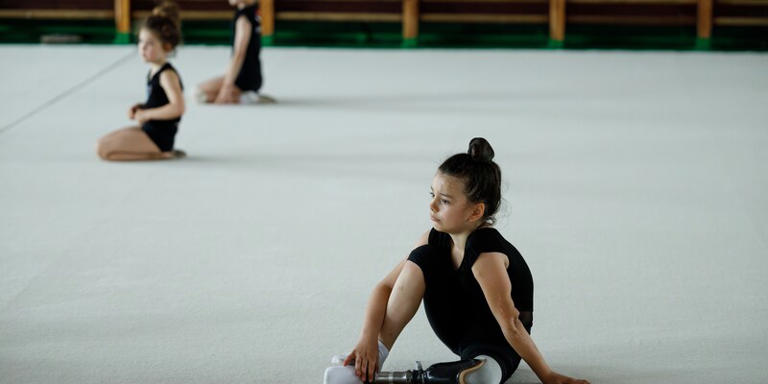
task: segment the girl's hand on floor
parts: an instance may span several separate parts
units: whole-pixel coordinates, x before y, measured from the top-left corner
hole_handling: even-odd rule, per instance
[[[375,337],[373,340],[361,339],[356,346],[343,362],[344,366],[354,363],[355,369],[355,374],[364,382],[369,381],[373,381],[375,372],[377,371],[378,363],[378,341]]]
[[[238,88],[232,85],[223,85],[219,92],[219,93],[214,102],[214,103],[219,104],[235,104],[240,102],[240,92]]]
[[[542,380],[543,384],[590,384],[590,382],[586,380],[580,379],[575,379],[555,372],[551,372],[551,374],[546,377]]]

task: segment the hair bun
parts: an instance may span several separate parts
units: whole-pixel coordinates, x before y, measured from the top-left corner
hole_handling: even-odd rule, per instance
[[[494,155],[494,151],[489,143],[486,139],[480,137],[476,137],[471,140],[469,144],[469,148],[467,153],[471,156],[472,159],[489,162],[493,159]]]
[[[178,6],[175,2],[171,1],[161,1],[152,11],[152,15],[156,16],[163,17],[170,19],[174,24],[178,25],[180,18],[180,11]]]

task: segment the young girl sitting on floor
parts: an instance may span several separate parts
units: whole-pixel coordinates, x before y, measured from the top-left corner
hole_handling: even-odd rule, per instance
[[[429,206],[433,228],[423,234],[416,244],[416,248],[376,285],[367,305],[361,335],[357,344],[348,356],[335,357],[331,363],[341,363],[325,370],[325,384],[358,384],[362,381],[373,381],[375,372],[379,370],[400,333],[416,312],[422,300],[429,323],[440,340],[459,357],[460,361],[436,364],[429,372],[426,383],[497,384],[505,382],[517,368],[522,357],[544,384],[566,383],[583,384],[588,382],[558,374],[549,367],[530,336],[533,319],[533,281],[531,273],[521,254],[492,226],[501,198],[501,170],[493,161],[494,151],[485,139],[475,138],[470,143],[468,153],[455,154],[442,163],[432,181]]]
[[[196,95],[197,100],[204,103],[231,104],[244,103],[271,103],[276,101],[270,97],[258,93],[262,85],[262,78],[260,57],[261,45],[261,35],[257,0],[229,0],[230,5],[236,7],[233,20],[232,57],[224,76],[220,76],[209,80],[199,85]]]
[[[99,139],[97,149],[98,156],[106,160],[154,160],[184,157],[184,151],[174,150],[174,141],[180,119],[185,109],[181,80],[176,70],[167,61],[167,57],[179,43],[181,38],[178,7],[173,2],[163,2],[154,9],[152,15],[147,18],[140,30],[138,47],[141,58],[151,66],[147,78],[147,101],[142,104],[135,104],[128,110],[128,117],[140,125],[117,130]]]

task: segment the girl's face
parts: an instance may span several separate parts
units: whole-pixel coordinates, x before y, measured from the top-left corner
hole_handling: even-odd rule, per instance
[[[482,217],[484,207],[482,203],[474,203],[469,201],[465,193],[465,184],[462,179],[439,172],[435,176],[432,183],[430,194],[432,198],[430,202],[430,217],[435,229],[441,232],[452,233],[459,233],[473,230],[478,224],[478,222]]]
[[[140,55],[145,62],[154,63],[165,61],[168,52],[164,49],[163,44],[154,33],[146,29],[142,28],[139,34],[138,50]]]

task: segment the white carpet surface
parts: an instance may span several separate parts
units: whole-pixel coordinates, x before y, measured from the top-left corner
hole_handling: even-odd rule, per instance
[[[764,383],[768,381],[768,149],[768,56],[761,54],[649,52],[281,49],[268,47],[263,53],[266,93],[278,99],[277,105],[217,107],[196,105],[191,96],[195,84],[222,72],[230,53],[226,47],[181,47],[173,62],[183,78],[188,105],[176,143],[190,155],[184,160],[150,163],[109,163],[98,160],[93,148],[98,137],[128,124],[126,108],[144,99],[146,68],[132,46],[0,46],[0,383],[292,383],[318,383],[331,356],[353,347],[360,328],[364,306],[373,284],[409,253],[412,243],[428,228],[428,190],[436,166],[448,155],[464,150],[470,138],[483,135],[494,145],[504,178],[504,204],[498,228],[525,255],[536,281],[533,337],[552,368],[599,383]],[[429,364],[454,358],[432,333],[421,309],[392,351],[385,369],[411,369],[415,360]],[[510,383],[537,382],[531,370],[523,364]]]

